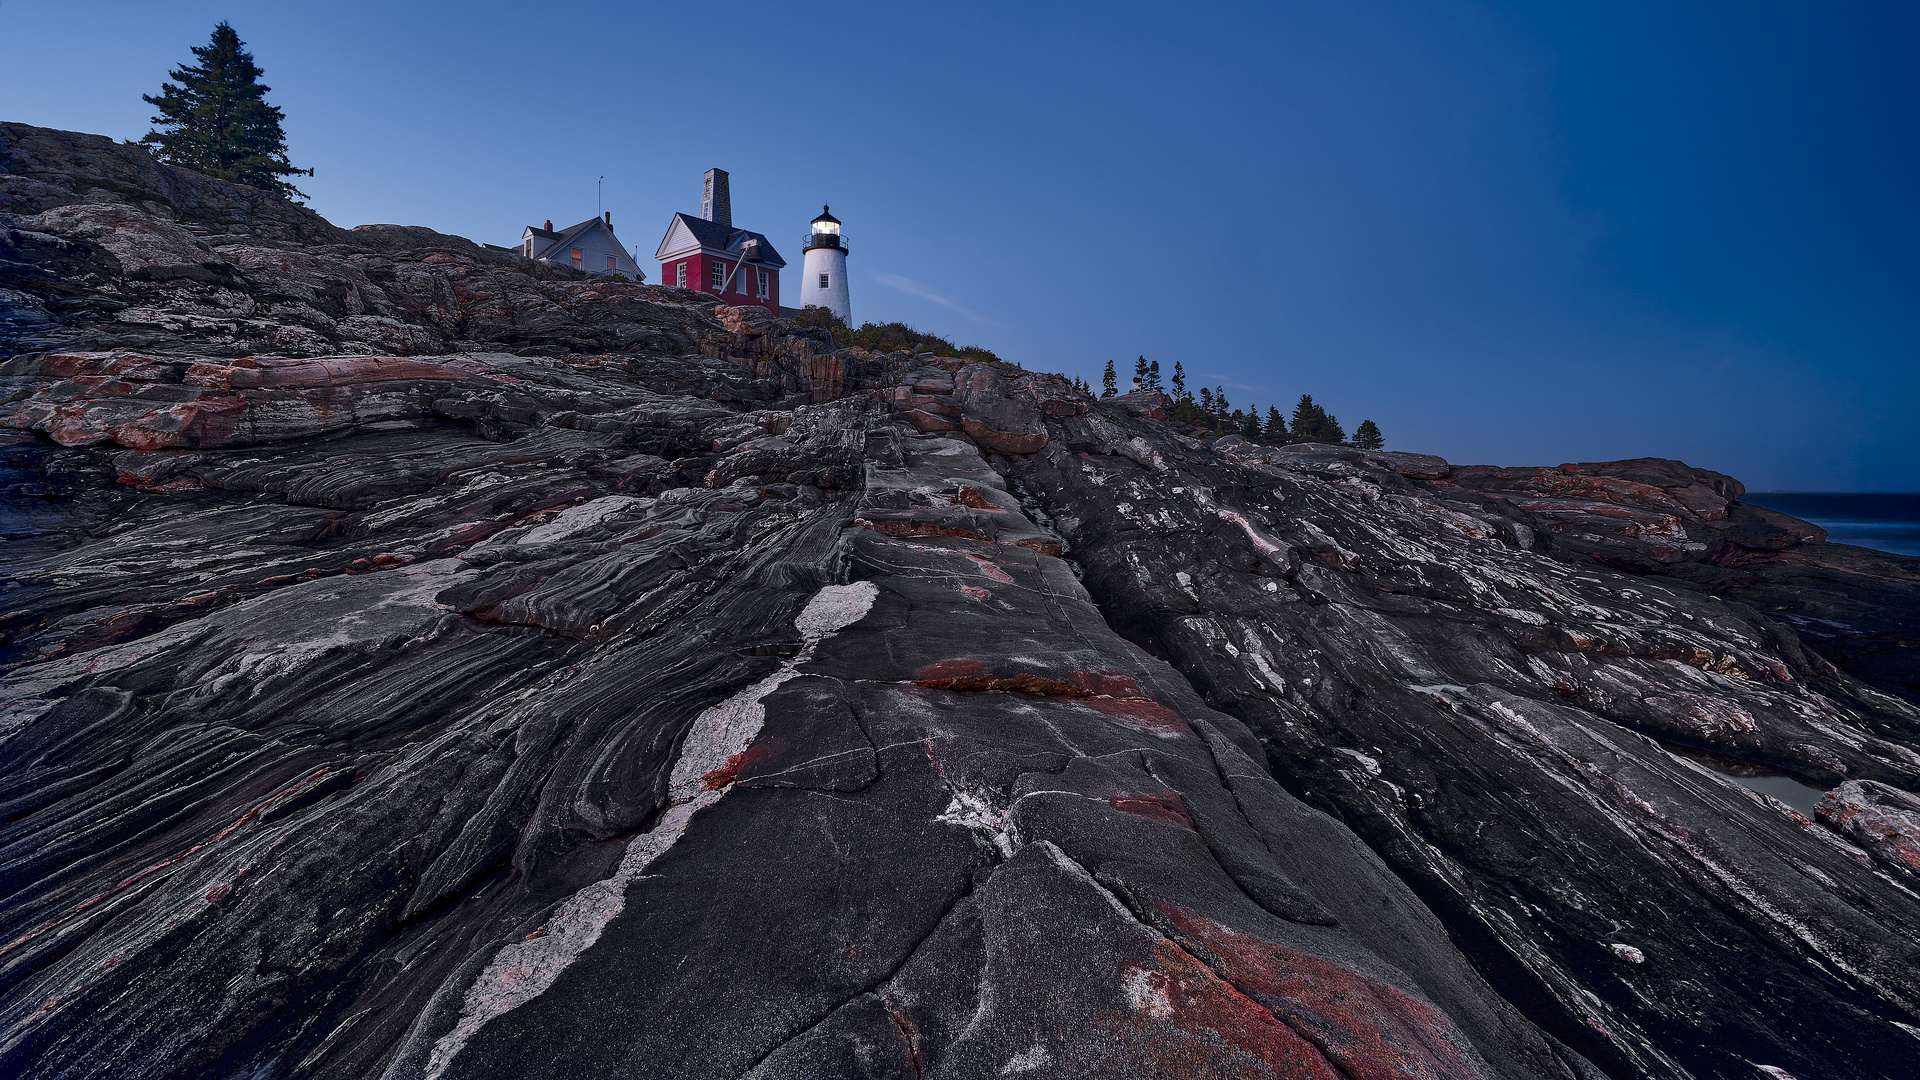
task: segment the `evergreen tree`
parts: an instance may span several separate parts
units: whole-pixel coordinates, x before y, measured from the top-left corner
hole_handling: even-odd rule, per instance
[[[1290,433],[1291,440],[1295,442],[1325,442],[1323,428],[1325,417],[1324,411],[1314,403],[1310,395],[1303,394],[1297,403],[1292,415]]]
[[[1222,387],[1216,386],[1214,391],[1215,409],[1216,414],[1223,422],[1228,418],[1230,405]]]
[[[1144,391],[1147,387],[1147,382],[1149,375],[1149,370],[1147,362],[1143,355],[1137,359],[1131,387],[1132,392]]]
[[[1201,411],[1207,415],[1210,422],[1215,412],[1214,394],[1212,390],[1203,386],[1199,392],[1199,404]]]
[[[1186,388],[1184,371],[1181,363],[1176,361],[1170,383],[1171,392],[1176,401],[1191,401],[1191,396]]]
[[[1116,396],[1117,392],[1117,375],[1114,362],[1110,359],[1105,366],[1102,378],[1102,398],[1109,398]]]
[[[287,157],[281,110],[263,100],[269,88],[256,82],[262,72],[228,23],[218,23],[208,46],[191,48],[199,63],[171,71],[168,78],[159,96],[142,95],[160,113],[150,121],[157,126],[140,141],[152,147],[161,161],[290,197],[307,197],[282,177],[314,173],[293,167]]]
[[[1323,411],[1321,423],[1321,436],[1317,441],[1330,444],[1339,445],[1345,444],[1347,440],[1346,433],[1334,415]]]
[[[1250,441],[1258,441],[1263,433],[1257,407],[1250,410],[1243,419],[1239,433]]]
[[[1383,436],[1377,426],[1372,420],[1365,420],[1356,428],[1352,442],[1355,447],[1364,450],[1381,450],[1384,446]]]
[[[1147,376],[1148,380],[1146,388],[1152,392],[1161,392],[1163,388],[1161,383],[1160,372],[1160,367],[1157,361],[1149,363]]]
[[[1288,430],[1286,420],[1276,407],[1270,406],[1267,413],[1263,435],[1267,441],[1276,444],[1284,444],[1288,438]]]

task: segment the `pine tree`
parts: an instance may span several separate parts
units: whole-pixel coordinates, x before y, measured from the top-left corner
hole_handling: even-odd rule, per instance
[[[1106,365],[1102,377],[1102,392],[1101,397],[1108,398],[1116,396],[1117,392],[1117,375],[1114,362],[1110,359]]]
[[[1170,387],[1172,395],[1176,401],[1191,401],[1191,394],[1186,390],[1184,369],[1180,362],[1176,361],[1170,383]]]
[[[1140,356],[1137,360],[1133,377],[1131,391],[1140,392],[1146,390],[1149,373],[1148,365],[1144,356]]]
[[[1314,442],[1323,441],[1321,427],[1325,414],[1313,401],[1310,395],[1303,394],[1297,403],[1291,418],[1290,437],[1294,442]]]
[[[1286,442],[1288,438],[1288,430],[1286,420],[1276,407],[1270,406],[1268,410],[1263,435],[1267,441],[1276,444],[1281,444]]]
[[[174,70],[159,96],[142,95],[160,113],[150,121],[157,126],[140,141],[150,146],[161,161],[290,197],[307,197],[282,177],[314,173],[293,167],[287,157],[281,110],[263,100],[270,88],[256,82],[262,72],[228,23],[218,23],[208,46],[191,48],[199,63]]]
[[[1159,362],[1155,361],[1149,364],[1148,368],[1146,389],[1152,392],[1161,392],[1163,388],[1161,383]]]
[[[1199,392],[1199,407],[1211,420],[1215,410],[1214,396],[1212,389],[1203,386]]]
[[[1321,418],[1321,437],[1315,441],[1331,444],[1338,445],[1346,444],[1347,439],[1346,433],[1334,415],[1323,411]]]
[[[1215,414],[1223,422],[1229,421],[1230,404],[1222,386],[1216,386],[1214,391],[1215,407]]]
[[[1384,446],[1383,437],[1377,425],[1371,420],[1365,420],[1356,428],[1352,441],[1354,447],[1365,450],[1381,450]]]
[[[1257,441],[1261,438],[1262,430],[1258,410],[1256,406],[1250,410],[1243,419],[1239,433],[1250,441]]]

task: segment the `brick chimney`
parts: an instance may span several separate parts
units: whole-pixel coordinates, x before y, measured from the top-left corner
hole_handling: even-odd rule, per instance
[[[717,168],[706,171],[701,208],[702,217],[717,224],[731,227],[730,197],[727,172]]]

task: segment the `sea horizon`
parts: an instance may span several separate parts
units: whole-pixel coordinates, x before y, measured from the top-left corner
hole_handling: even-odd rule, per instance
[[[1791,515],[1827,529],[1831,541],[1904,555],[1920,557],[1920,493],[1771,491],[1746,493],[1742,501]]]

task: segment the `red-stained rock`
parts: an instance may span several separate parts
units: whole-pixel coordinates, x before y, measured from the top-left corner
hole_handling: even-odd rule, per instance
[[[933,414],[922,409],[913,409],[905,414],[906,418],[922,431],[931,432],[959,431],[961,426],[944,417]]]
[[[969,530],[920,522],[891,520],[887,521],[873,521],[862,518],[854,523],[891,537],[922,537],[945,536],[991,543],[993,538]]]
[[[1131,1009],[1109,1023],[1131,1027],[1131,1034],[1149,1047],[1155,1076],[1295,1080],[1347,1080],[1318,1048],[1257,1002],[1217,977],[1193,956],[1164,940],[1153,947],[1150,961],[1122,966],[1119,976]]]
[[[1358,1080],[1397,1080],[1404,1077],[1477,1079],[1482,1075],[1461,1051],[1466,1042],[1445,1014],[1404,992],[1332,962],[1235,931],[1172,902],[1162,900],[1155,906],[1185,935],[1217,958],[1221,977],[1311,1041],[1346,1076]]]
[[[1881,862],[1920,875],[1920,796],[1874,781],[1850,780],[1824,795],[1816,807],[1816,817],[1833,830],[1854,841]]]
[[[1156,392],[1137,392],[1104,399],[1103,403],[1115,405],[1126,410],[1129,414],[1144,419],[1163,421],[1166,417],[1166,410],[1172,403],[1170,398],[1165,394]]]
[[[1029,454],[1039,452],[1046,444],[1049,438],[1044,432],[1017,434],[1002,431],[973,416],[968,416],[962,419],[962,428],[974,441],[985,449],[1006,454]]]
[[[1115,809],[1127,814],[1193,831],[1194,827],[1178,794],[1170,789],[1162,792],[1130,793],[1115,794],[1104,797],[1107,804]]]
[[[1032,454],[1045,447],[1049,438],[1047,428],[1030,395],[1016,394],[1014,385],[993,363],[974,363],[964,367],[954,375],[954,395],[963,410],[962,426],[969,436],[983,448],[1006,454]]]

